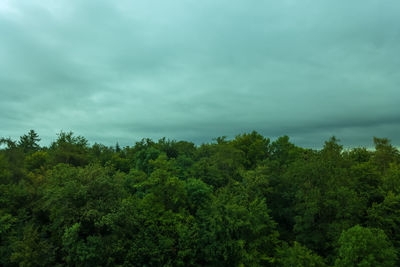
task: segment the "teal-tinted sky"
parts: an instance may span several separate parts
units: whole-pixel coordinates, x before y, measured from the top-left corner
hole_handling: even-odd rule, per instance
[[[298,145],[309,147],[320,147],[329,136],[335,135],[346,145],[372,145],[372,136],[387,137],[396,145],[400,143],[400,1],[396,0],[281,0],[277,1],[179,0],[113,1],[91,0],[0,0],[0,136],[16,138],[34,128],[46,143],[54,139],[60,130],[76,132],[94,142],[129,145],[144,137],[182,139],[198,143],[209,142],[215,137],[224,135],[231,136],[254,129],[271,138],[286,134]]]

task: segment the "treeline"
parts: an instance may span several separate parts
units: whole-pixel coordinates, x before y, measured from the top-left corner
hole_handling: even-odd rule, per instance
[[[99,144],[90,145],[84,137],[62,132],[49,147],[40,147],[39,136],[32,130],[17,140],[0,138],[0,266],[347,266],[400,266],[400,153],[387,139],[373,138],[376,150],[370,151],[364,148],[344,149],[333,136],[321,150],[306,149],[293,145],[286,135],[272,142],[256,132],[236,136],[233,140],[218,137],[214,143],[197,146],[190,142],[161,139],[156,142],[147,138],[129,147],[110,147]]]

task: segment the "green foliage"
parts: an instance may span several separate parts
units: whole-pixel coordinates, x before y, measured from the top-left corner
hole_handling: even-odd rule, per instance
[[[42,151],[38,151],[25,157],[25,163],[27,170],[31,171],[38,170],[45,168],[47,168],[47,166],[49,163],[49,159],[48,152]]]
[[[374,203],[368,211],[368,225],[372,227],[378,228],[383,230],[387,236],[391,239],[392,243],[398,248],[400,248],[400,195],[389,192],[382,203]]]
[[[369,267],[380,266],[396,266],[397,254],[387,237],[382,230],[373,228],[365,228],[357,225],[341,233],[339,241],[339,246],[338,257],[335,262],[335,266],[344,266],[348,267],[357,266]]]
[[[286,267],[321,267],[326,266],[324,259],[299,243],[298,242],[294,242],[293,246],[290,247],[286,245],[281,248],[278,253],[276,263],[277,261],[277,266]]]
[[[24,231],[22,240],[15,241],[12,245],[14,251],[10,258],[11,261],[18,264],[20,266],[54,266],[55,254],[55,249],[48,239],[41,235],[41,234],[37,227],[28,224],[24,227]]]
[[[344,156],[346,156],[349,161],[352,161],[356,163],[362,163],[367,162],[371,159],[372,153],[365,148],[354,148],[347,152],[346,152]]]
[[[6,184],[11,182],[12,180],[12,172],[13,171],[9,170],[9,163],[5,155],[1,154],[0,155],[0,184]]]
[[[20,181],[24,177],[25,171],[22,167],[23,167],[24,163],[24,154],[23,150],[18,147],[16,142],[10,139],[0,138],[0,147],[5,144],[5,148],[0,150],[0,183],[9,183],[11,182],[16,183]]]
[[[193,214],[200,208],[205,208],[208,204],[209,206],[212,196],[212,189],[206,184],[200,180],[199,179],[190,178],[186,181],[185,185],[185,188],[187,193],[188,203],[189,207]]]
[[[302,149],[289,142],[289,136],[280,137],[272,143],[270,147],[271,155],[271,160],[270,165],[278,172],[282,172],[286,169],[288,165],[292,163],[300,156],[304,149]]]
[[[197,146],[190,142],[161,139],[156,142],[146,138],[130,147],[108,146],[97,144],[90,146],[84,137],[62,132],[49,147],[41,147],[36,133],[32,130],[18,141],[0,138],[0,266],[334,266],[398,266],[397,255],[400,251],[400,163],[398,150],[385,139],[375,138],[376,151],[359,148],[344,150],[335,137],[330,138],[321,150],[304,149],[289,142],[289,137],[283,136],[272,142],[255,131],[239,135],[232,140],[222,137],[216,139],[214,143]]]
[[[243,173],[243,183],[248,194],[252,198],[258,197],[267,199],[271,197],[272,189],[270,183],[270,169],[266,166],[258,166],[255,170],[251,170]]]
[[[28,134],[26,135],[21,136],[19,141],[18,143],[18,147],[20,147],[25,153],[34,152],[38,150],[39,150],[39,146],[38,142],[42,139],[40,139],[38,134],[33,130],[30,130]]]
[[[80,136],[73,136],[72,132],[67,133],[63,132],[60,132],[56,141],[51,144],[50,151],[51,157],[54,165],[55,164],[61,163],[70,164],[74,166],[84,166],[89,162],[87,141],[84,137]]]
[[[215,188],[219,188],[227,185],[229,182],[241,180],[241,176],[240,173],[243,168],[244,156],[244,152],[225,142],[220,144],[204,145],[199,148],[198,155],[199,159],[193,165],[191,175],[202,180],[209,185],[213,186]]]
[[[354,182],[353,187],[362,197],[368,201],[369,205],[375,202],[379,202],[383,200],[383,196],[380,187],[383,181],[381,176],[378,170],[375,165],[370,162],[366,162],[360,163],[354,165],[350,167],[351,176]]]
[[[150,145],[152,143],[148,142],[144,145],[139,145],[144,147],[137,152],[136,153],[135,159],[136,165],[136,169],[143,171],[147,174],[149,174],[153,171],[149,163],[151,160],[155,160],[159,156],[161,152],[159,150],[154,147]],[[135,146],[139,146],[138,142]]]
[[[381,187],[384,192],[388,192],[391,191],[399,195],[400,191],[400,164],[391,164],[389,168],[385,173],[382,178],[382,185]]]
[[[81,224],[79,223],[75,223],[70,227],[66,229],[64,234],[62,237],[63,250],[66,256],[64,258],[68,265],[79,266],[96,266],[105,265],[106,261],[105,262],[103,247],[105,246],[104,241],[100,236],[89,236],[85,239],[82,239],[80,230]]]
[[[229,191],[224,190],[214,200],[212,204],[205,208],[200,210],[196,215],[196,226],[198,235],[197,246],[199,249],[200,262],[204,265],[209,265],[213,266],[222,265],[228,266],[237,265],[252,266],[269,265],[273,260],[274,250],[278,242],[278,234],[275,223],[269,215],[267,207],[264,200],[257,198],[249,203],[248,196],[242,196],[230,193]]]
[[[17,220],[18,219],[8,213],[2,212],[0,212],[0,265],[4,266],[5,265],[7,264],[9,259],[10,259],[12,252],[11,246],[13,242],[12,238],[14,233],[13,229]]]
[[[232,146],[244,153],[244,162],[243,164],[246,169],[254,169],[258,163],[266,159],[269,155],[269,146],[270,140],[257,133],[258,132],[254,131],[249,134],[244,134],[236,136],[236,137],[232,142]]]
[[[400,161],[400,155],[398,150],[390,144],[390,140],[386,138],[380,138],[374,137],[373,139],[375,146],[376,151],[375,152],[372,159],[373,161],[376,165],[379,170],[384,171],[389,167],[390,163],[394,163],[392,162],[399,163]]]

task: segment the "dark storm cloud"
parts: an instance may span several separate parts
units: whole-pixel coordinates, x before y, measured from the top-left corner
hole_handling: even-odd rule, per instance
[[[46,143],[54,139],[57,132],[71,130],[97,142],[130,144],[144,137],[158,138],[163,137],[191,140],[200,143],[222,135],[233,136],[253,129],[272,138],[286,134],[290,135],[296,144],[319,148],[329,136],[336,135],[347,145],[371,145],[373,136],[388,137],[398,146],[400,142],[399,130],[400,68],[400,1],[349,1],[211,1],[77,1],[4,1],[0,3],[0,135],[16,138],[31,129],[36,129]]]

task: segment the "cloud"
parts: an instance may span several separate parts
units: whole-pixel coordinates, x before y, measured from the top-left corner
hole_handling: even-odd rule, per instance
[[[396,55],[400,48],[400,34],[398,30],[400,5],[397,1],[311,1],[213,1],[119,1],[21,1],[4,1],[0,8],[0,36],[4,36],[0,42],[0,136],[18,137],[32,128],[38,131],[45,143],[50,142],[60,130],[71,130],[95,142],[130,144],[144,137],[158,138],[163,137],[191,140],[197,143],[208,142],[214,137],[224,135],[230,136],[254,129],[270,137],[289,134],[298,145],[318,147],[331,135],[336,135],[347,145],[371,145],[372,136],[388,137],[398,146],[400,140],[397,134],[399,127],[398,112],[400,59]]]

